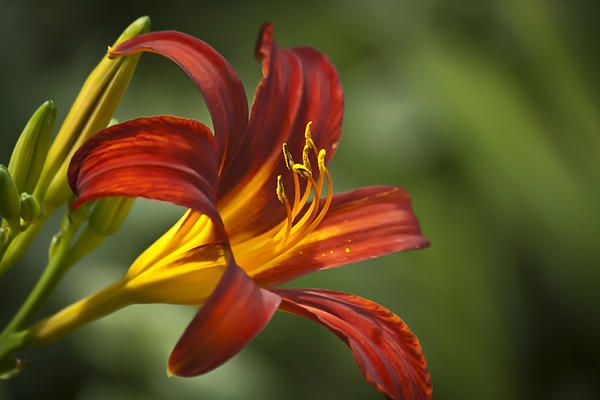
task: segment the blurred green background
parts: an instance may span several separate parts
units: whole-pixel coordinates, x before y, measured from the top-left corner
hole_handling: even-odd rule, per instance
[[[600,51],[600,3],[594,0],[558,1],[526,0],[471,1],[467,0],[384,1],[208,2],[167,1],[37,2],[0,0],[0,74],[1,162],[7,163],[16,138],[31,112],[46,99],[55,99],[62,119],[88,73],[122,29],[138,16],[151,15],[154,30],[174,29],[195,35],[216,47],[241,75],[250,98],[261,73],[252,53],[258,26],[265,20],[273,21],[280,46],[309,45],[326,52],[339,70],[346,94],[344,137],[331,167],[337,192],[371,184],[402,185],[410,191],[416,212],[433,246],[424,251],[396,254],[340,269],[321,272],[295,281],[292,286],[329,288],[361,295],[387,306],[403,318],[420,339],[427,357],[437,399],[600,399],[600,223],[598,162],[600,158]],[[364,381],[345,346],[325,329],[295,316],[277,315],[272,324],[237,357],[209,375],[192,379],[166,378],[166,356],[195,311],[181,306],[149,305],[131,307],[93,324],[56,345],[24,352],[32,367],[16,379],[0,383],[0,399],[333,399],[376,399],[382,397]],[[48,314],[121,276],[135,256],[177,219],[180,208],[139,200],[124,227],[68,275],[41,314]],[[166,60],[144,54],[129,91],[115,117],[122,120],[141,115],[172,114],[209,121],[203,101],[186,76]],[[37,239],[28,255],[0,281],[0,323],[6,323],[45,265],[47,243],[57,228],[57,218]]]

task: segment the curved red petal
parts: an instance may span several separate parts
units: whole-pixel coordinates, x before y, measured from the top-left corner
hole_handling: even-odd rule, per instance
[[[97,198],[113,196],[140,197],[170,202],[205,213],[215,221],[221,221],[215,207],[215,196],[218,184],[216,152],[213,135],[207,127],[194,120],[163,116],[158,117],[134,119],[102,130],[85,143],[75,154],[71,160],[68,173],[69,183],[74,192],[80,197],[71,205],[77,207],[86,202]]]
[[[163,31],[143,34],[122,43],[111,49],[111,55],[117,56],[128,55],[143,52],[153,52],[169,58],[177,64],[190,76],[205,98],[212,120],[219,149],[221,169],[226,162],[230,162],[233,156],[238,150],[246,132],[248,120],[248,105],[245,91],[239,78],[229,63],[214,49],[204,42],[194,37],[175,31]]]
[[[169,374],[187,377],[199,375],[210,371],[227,361],[236,354],[266,326],[277,309],[281,300],[276,294],[259,288],[231,259],[227,268],[213,293],[188,326],[171,353],[168,363]]]
[[[327,327],[349,346],[361,371],[366,379],[389,398],[399,400],[431,400],[432,390],[431,381],[422,349],[417,338],[400,318],[380,305],[360,297],[332,291],[307,289],[279,289],[273,291],[282,298],[280,309],[300,315],[320,323]]]
[[[311,48],[280,48],[274,43],[272,26],[266,23],[262,28],[257,42],[256,55],[262,62],[264,76],[257,88],[251,112],[247,134],[235,160],[225,172],[223,182],[219,189],[219,198],[223,199],[220,209],[230,209],[227,225],[232,235],[244,231],[264,231],[281,220],[285,214],[281,207],[274,207],[278,201],[274,193],[276,175],[282,174],[288,185],[292,175],[286,170],[282,155],[282,144],[286,142],[295,160],[301,160],[305,128],[308,122],[312,121],[313,138],[318,147],[327,149],[327,160],[332,156],[340,139],[343,111],[343,94],[337,72],[325,55]],[[234,194],[247,185],[252,193],[246,197],[249,207],[239,207]]]
[[[257,272],[252,272],[253,279],[261,285],[272,286],[314,271],[330,268],[384,255],[392,252],[419,249],[429,246],[428,240],[422,235],[418,220],[412,209],[409,195],[404,189],[396,187],[374,186],[359,189],[334,196],[329,210],[321,224],[298,245],[270,263],[261,267]]]

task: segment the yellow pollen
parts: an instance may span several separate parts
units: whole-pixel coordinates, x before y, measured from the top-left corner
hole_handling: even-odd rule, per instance
[[[312,177],[312,171],[302,164],[294,164],[292,170],[297,173],[306,178]]]
[[[312,168],[310,160],[309,153],[311,149],[311,147],[308,143],[304,145],[302,157],[303,161],[303,164],[307,169],[312,170]]]
[[[350,253],[350,248],[348,247],[346,247],[345,250],[346,253]]]
[[[318,154],[317,161],[318,159],[318,168],[321,173],[322,174],[323,174],[326,168],[325,163],[326,154],[326,150],[325,149],[321,149]]]
[[[282,175],[278,175],[277,178],[276,195],[278,199],[281,203],[284,203],[287,199],[282,181]]]
[[[331,249],[329,253],[331,254],[334,254],[334,251],[332,250]]]
[[[322,257],[325,257],[327,255],[324,253],[322,253]]]
[[[311,140],[311,130],[310,130],[312,123],[312,121],[309,121],[306,126],[305,129],[305,138],[307,141]]]
[[[311,129],[312,121],[309,121],[306,126],[305,131],[305,143],[306,141],[305,147],[312,148],[316,156],[318,150],[315,143],[312,138]]]
[[[288,148],[287,143],[283,143],[282,148],[283,153],[284,161],[288,170],[292,171],[292,170],[294,163],[291,153],[290,153]]]

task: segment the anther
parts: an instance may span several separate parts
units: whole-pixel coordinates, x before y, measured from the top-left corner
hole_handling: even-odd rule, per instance
[[[305,139],[306,143],[305,147],[312,148],[315,152],[316,155],[317,148],[315,143],[312,138],[311,129],[312,121],[309,121],[306,126],[305,131]]]
[[[309,153],[311,149],[311,146],[307,143],[306,143],[303,149],[302,157],[303,161],[303,164],[307,169],[312,170],[311,161],[310,163]]]
[[[312,172],[305,165],[295,163],[292,168],[293,172],[297,173],[306,178],[312,177]]]
[[[290,153],[288,148],[287,143],[283,143],[282,148],[283,153],[284,161],[288,170],[292,171],[294,163],[291,153]]]
[[[278,199],[281,203],[284,203],[287,199],[282,181],[282,175],[278,175],[277,178],[276,194]]]
[[[325,170],[326,169],[325,164],[326,150],[325,149],[321,149],[318,154],[317,160],[318,162],[318,168],[321,173],[323,173]]]
[[[311,137],[311,132],[310,128],[312,124],[312,121],[309,121],[306,126],[305,131],[305,138],[307,141],[312,140]]]

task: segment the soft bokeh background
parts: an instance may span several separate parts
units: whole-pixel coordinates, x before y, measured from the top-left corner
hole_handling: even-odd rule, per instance
[[[139,15],[151,15],[154,30],[177,29],[202,38],[222,52],[239,72],[251,97],[261,72],[251,53],[259,23],[273,20],[280,45],[311,45],[327,53],[340,71],[347,102],[343,141],[332,166],[336,191],[372,184],[403,185],[412,193],[414,207],[433,246],[424,251],[396,254],[344,268],[317,273],[294,282],[295,286],[323,287],[364,295],[392,309],[405,320],[421,340],[433,377],[435,399],[600,399],[600,223],[598,162],[600,155],[599,2],[592,0],[561,1],[523,0],[470,1],[466,0],[387,1],[219,2],[155,1],[37,2],[0,0],[0,161],[6,163],[17,136],[30,113],[45,99],[55,99],[62,119],[87,74],[121,30]],[[91,325],[58,344],[23,353],[32,367],[15,380],[0,383],[0,399],[330,399],[376,399],[382,397],[364,382],[346,347],[325,329],[294,316],[277,315],[271,325],[236,358],[209,375],[193,379],[166,378],[165,363],[169,351],[195,310],[174,306],[135,306]],[[45,315],[104,285],[123,273],[133,258],[175,220],[181,209],[139,200],[123,229],[71,272],[43,311]],[[157,56],[145,55],[116,118],[169,113],[209,121],[203,101],[189,80],[175,66]],[[0,280],[0,318],[4,324],[44,267],[48,240],[57,228],[51,224],[16,268]]]

